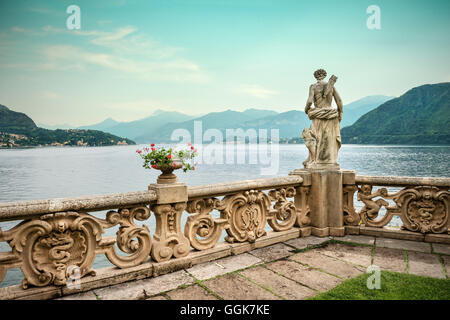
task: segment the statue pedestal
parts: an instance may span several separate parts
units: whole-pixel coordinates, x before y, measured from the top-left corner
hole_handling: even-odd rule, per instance
[[[310,217],[311,234],[319,237],[332,236],[345,236],[343,204],[343,182],[353,180],[354,182],[355,173],[351,171],[338,170],[334,165],[330,167],[301,169],[297,169],[290,173],[290,175],[301,175],[310,185],[307,202],[310,210],[309,218]]]

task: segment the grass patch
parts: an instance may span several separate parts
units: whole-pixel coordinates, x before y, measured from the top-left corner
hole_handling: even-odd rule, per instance
[[[373,289],[371,290],[367,288],[367,278],[373,274],[364,274],[344,282],[338,286],[328,291],[311,298],[309,300],[450,300],[450,280],[432,278],[393,272],[381,271],[381,289]]]

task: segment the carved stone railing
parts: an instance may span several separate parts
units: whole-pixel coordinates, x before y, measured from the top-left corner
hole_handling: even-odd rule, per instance
[[[32,290],[48,290],[41,297],[50,298],[123,282],[159,275],[207,261],[232,254],[236,254],[297,237],[310,235],[342,237],[346,234],[362,234],[424,241],[450,243],[449,190],[450,178],[378,177],[356,176],[354,171],[338,170],[311,170],[297,169],[288,176],[187,187],[184,183],[151,184],[147,191],[98,196],[6,203],[0,203],[0,222],[17,221],[16,225],[6,230],[0,229],[0,241],[7,244],[8,250],[0,253],[0,283],[9,269],[19,267],[23,274],[22,286],[0,288],[0,299],[36,297]],[[93,270],[94,260],[99,255],[104,255],[115,267],[106,282],[104,269]],[[384,227],[397,215],[407,231],[398,230],[393,233]],[[66,289],[74,279],[81,279],[84,287],[76,290]],[[155,226],[155,231],[151,233],[149,226]],[[115,236],[104,235],[117,231]],[[362,205],[355,207],[355,200]]]
[[[450,178],[393,177],[356,176],[354,184],[344,184],[343,191],[344,224],[352,226],[363,225],[369,227],[381,228],[389,224],[395,215],[401,219],[402,224],[401,228],[413,232],[441,234],[450,234],[450,219],[449,215],[450,197],[449,189],[450,185]],[[357,191],[357,200],[363,203],[361,210],[356,209],[354,203],[354,195]],[[399,190],[389,192],[386,187],[392,187]]]
[[[306,196],[308,187],[302,187],[303,179],[299,176],[282,177],[234,182],[186,188],[185,184],[163,185],[150,185],[148,191],[101,196],[6,203],[0,203],[0,222],[17,220],[21,222],[8,230],[0,230],[0,241],[7,243],[12,250],[0,253],[0,283],[9,268],[20,267],[24,276],[22,283],[22,288],[53,286],[63,286],[73,279],[95,274],[93,267],[95,256],[102,254],[115,266],[122,269],[130,268],[150,262],[162,262],[187,256],[192,252],[213,248],[219,241],[223,230],[227,232],[226,243],[253,242],[265,235],[268,226],[275,232],[285,231],[297,226],[309,225],[309,211]],[[153,223],[150,215],[154,212],[156,229],[153,236],[147,226],[138,222]],[[118,226],[116,236],[104,236],[105,230]],[[188,216],[182,233],[181,217],[186,211]],[[107,211],[102,219],[91,214],[98,211]],[[220,217],[214,218],[211,214],[215,209]]]

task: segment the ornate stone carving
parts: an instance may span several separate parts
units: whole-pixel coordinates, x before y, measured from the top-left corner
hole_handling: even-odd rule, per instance
[[[278,231],[284,231],[292,228],[297,219],[297,211],[294,202],[286,200],[295,196],[296,192],[295,187],[286,187],[288,188],[283,188],[269,191],[269,197],[271,201],[276,201],[273,207],[269,212],[267,219],[269,224],[273,230]]]
[[[371,185],[363,185],[358,190],[358,199],[365,204],[359,214],[364,224],[373,227],[383,227],[389,223],[394,215],[399,215],[403,223],[402,228],[412,231],[418,231],[424,233],[444,233],[449,232],[450,223],[449,214],[449,197],[450,193],[446,190],[441,190],[437,187],[425,186],[420,186],[412,188],[405,188],[393,194],[389,194],[386,188],[381,188],[373,192]],[[386,212],[382,218],[377,219],[382,208],[385,208]],[[391,207],[385,199],[391,199],[396,204]],[[373,199],[377,197],[381,197],[378,199]]]
[[[10,230],[0,234],[0,241],[8,241],[13,253],[22,260],[21,267],[24,277],[22,284],[25,289],[29,286],[64,285],[69,275],[67,272],[69,267],[74,266],[79,268],[80,277],[94,273],[91,269],[96,253],[96,247],[101,238],[103,228],[94,218],[84,213],[68,212],[49,214],[29,220],[24,221]]]
[[[360,220],[360,215],[354,207],[354,194],[358,189],[359,188],[355,185],[345,185],[343,188],[343,202],[344,224],[347,225],[351,225],[356,226],[360,224],[361,218]]]
[[[151,208],[156,217],[156,230],[153,239],[153,246],[151,252],[152,258],[158,262],[169,260],[173,255],[176,258],[185,256],[189,253],[190,247],[189,239],[185,237],[181,231],[181,216],[186,206],[185,201],[180,203],[170,204],[157,204],[152,206]]]
[[[141,227],[135,225],[134,219],[143,221],[149,218],[150,210],[145,205],[132,208],[123,208],[117,211],[109,211],[105,220],[96,218],[86,213],[70,212],[62,212],[43,215],[39,217],[23,221],[13,228],[7,231],[0,230],[0,241],[7,241],[11,248],[11,252],[0,253],[0,281],[2,280],[7,269],[20,266],[24,275],[23,284],[24,289],[30,285],[39,287],[49,285],[65,285],[69,277],[75,272],[81,277],[90,274],[96,274],[91,269],[96,255],[104,253],[112,263],[120,268],[125,268],[138,265],[149,258],[151,247],[151,239],[149,230],[145,225]],[[105,229],[120,224],[117,234],[117,240],[113,237],[102,238]],[[127,256],[117,254],[114,246],[116,242],[120,250],[128,254]]]
[[[334,85],[338,77],[332,75],[328,82],[324,81],[327,74],[325,70],[320,69],[313,73],[317,82],[311,85],[309,91],[309,96],[305,108],[305,112],[312,121],[310,129],[304,129],[302,135],[309,152],[308,159],[303,163],[305,168],[331,168],[335,169],[339,168],[337,161],[339,149],[341,145],[340,122],[342,118],[343,110],[343,104],[339,95]],[[332,107],[332,102],[334,98],[337,107],[337,110]],[[314,104],[314,108],[310,107]]]
[[[229,223],[229,227],[226,229],[228,236],[224,239],[228,242],[232,243],[236,241],[241,242],[247,241],[252,242],[266,234],[265,226],[270,208],[271,202],[267,194],[256,190],[250,190],[234,195],[226,196],[223,200],[225,205],[223,209],[220,210],[222,219],[227,219]]]
[[[400,216],[403,223],[403,227],[411,231],[419,231],[423,233],[450,233],[449,205],[450,193],[446,190],[440,190],[436,187],[428,187],[422,186],[404,190],[394,199],[399,207],[401,207],[401,214]]]
[[[362,185],[358,190],[357,199],[365,204],[361,210],[359,214],[363,222],[366,226],[377,227],[381,227],[387,225],[392,219],[393,215],[398,212],[398,207],[389,207],[389,203],[382,198],[393,199],[396,194],[392,195],[389,195],[386,188],[381,188],[372,193],[372,185]],[[386,209],[385,215],[381,218],[377,220],[381,207]],[[380,196],[383,197],[376,200],[373,199]]]
[[[193,214],[187,218],[184,231],[185,236],[189,239],[191,246],[198,250],[205,250],[214,247],[218,241],[224,228],[228,227],[228,219],[213,219],[210,214],[214,210],[219,210],[224,207],[223,201],[215,198],[205,198],[191,201],[188,202],[186,211]]]
[[[150,232],[147,226],[138,227],[134,222],[134,219],[141,221],[145,221],[150,217],[151,213],[149,208],[145,206],[139,206],[131,208],[123,208],[116,211],[111,210],[107,213],[106,220],[102,221],[104,227],[109,228],[119,224],[120,226],[116,234],[118,239],[106,238],[99,244],[109,261],[120,268],[124,268],[136,266],[148,259],[151,251],[152,243]],[[129,255],[126,256],[117,254],[113,244],[117,243],[118,248]]]
[[[295,223],[296,226],[301,227],[309,226],[311,222],[310,215],[309,197],[310,187],[308,186],[302,186],[297,188],[297,193],[295,199],[295,203],[297,210],[297,219]]]

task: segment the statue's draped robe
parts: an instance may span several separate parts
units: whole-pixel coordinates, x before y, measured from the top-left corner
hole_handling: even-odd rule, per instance
[[[315,162],[318,164],[337,164],[338,152],[341,146],[340,126],[339,115],[338,111],[331,107],[332,92],[330,92],[328,97],[323,97],[323,90],[314,91],[314,102],[315,108],[309,109],[308,116],[312,121],[311,129],[316,137],[316,157]]]

